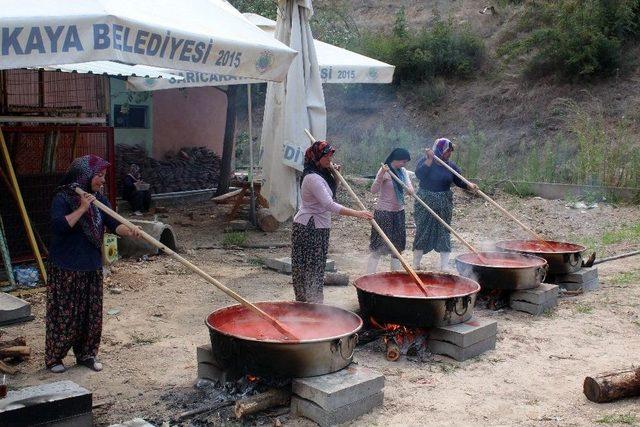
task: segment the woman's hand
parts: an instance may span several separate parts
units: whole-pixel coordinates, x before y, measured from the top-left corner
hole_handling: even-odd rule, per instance
[[[432,149],[430,148],[426,148],[425,151],[426,157],[430,160],[432,160],[434,156],[434,153]]]
[[[124,237],[131,237],[136,239],[140,239],[142,236],[142,229],[139,227],[130,228],[129,226],[122,224],[120,224],[116,229],[116,233],[121,236]]]
[[[341,172],[342,166],[338,164],[332,164],[333,167],[336,171]]]
[[[477,192],[479,188],[478,189],[478,185],[474,183],[470,183],[467,189],[472,192]]]
[[[356,217],[368,220],[374,219],[372,213],[366,210],[362,210],[360,211],[356,211]]]
[[[91,205],[96,199],[92,194],[84,192],[80,197],[80,208],[85,212],[89,209]]]

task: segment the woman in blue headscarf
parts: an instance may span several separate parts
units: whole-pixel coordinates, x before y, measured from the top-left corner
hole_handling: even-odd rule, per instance
[[[404,188],[388,174],[392,173],[404,182],[412,193],[414,188],[404,167],[411,160],[410,153],[404,148],[395,148],[389,155],[385,161],[385,167],[381,167],[371,187],[371,191],[375,194],[379,194],[374,213],[375,220],[400,253],[406,248],[406,230],[404,204]],[[367,266],[367,274],[375,273],[381,256],[392,253],[377,231],[372,226],[370,240],[370,248],[371,252]],[[396,271],[401,269],[400,261],[392,255],[391,260],[391,270]]]
[[[450,188],[452,184],[467,190],[474,191],[478,188],[472,182],[470,187],[438,162],[434,161],[435,156],[447,163],[450,167],[460,173],[458,166],[449,159],[454,149],[453,145],[449,139],[441,138],[436,140],[431,149],[427,148],[425,156],[418,160],[415,172],[420,183],[417,195],[443,219],[447,224],[451,224],[453,208],[453,194]],[[440,269],[444,271],[448,270],[449,259],[451,250],[450,232],[436,220],[421,204],[416,201],[414,215],[416,226],[416,233],[413,245],[414,261],[414,269],[420,269],[420,262],[424,254],[434,250],[440,254]]]
[[[45,366],[56,374],[66,370],[62,360],[72,347],[77,363],[96,371],[102,370],[102,365],[96,358],[101,338],[103,289],[102,258],[103,237],[106,228],[122,236],[140,237],[138,229],[131,229],[103,213],[93,203],[96,199],[109,207],[109,202],[101,193],[109,163],[96,155],[87,155],[74,160],[53,199],[51,211],[51,224],[52,238],[49,249],[47,294]],[[75,188],[85,190],[82,197],[76,193]]]

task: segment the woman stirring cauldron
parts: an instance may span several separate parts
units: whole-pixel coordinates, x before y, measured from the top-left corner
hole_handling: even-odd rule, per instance
[[[415,173],[420,182],[417,196],[436,212],[447,224],[451,224],[453,209],[453,194],[450,188],[452,184],[464,189],[474,191],[478,188],[474,183],[469,186],[433,159],[435,155],[455,170],[460,173],[460,169],[454,162],[449,160],[454,148],[450,140],[445,138],[441,138],[436,140],[431,149],[427,148],[425,156],[418,160]],[[436,220],[421,204],[416,201],[414,215],[416,226],[416,232],[413,246],[414,262],[414,268],[419,270],[421,260],[424,254],[434,250],[440,254],[440,270],[447,271],[451,249],[451,240],[449,231]]]
[[[327,258],[332,213],[366,219],[372,219],[372,214],[365,210],[359,211],[344,207],[334,201],[337,185],[336,181],[330,170],[331,162],[335,148],[325,141],[315,141],[305,152],[304,168],[301,179],[301,203],[300,208],[294,218],[292,233],[292,277],[296,301],[306,302],[323,303],[324,272]]]
[[[100,192],[105,182],[106,171],[110,164],[98,156],[89,155],[74,159],[53,200],[51,212],[52,239],[49,250],[47,297],[45,365],[55,374],[67,370],[62,361],[72,347],[77,363],[96,371],[102,370],[103,366],[96,358],[101,338],[103,289],[102,256],[103,238],[106,228],[122,236],[140,237],[139,229],[132,229],[103,214],[92,202],[97,200],[108,206],[109,202]],[[75,191],[77,187],[87,192],[80,197]]]

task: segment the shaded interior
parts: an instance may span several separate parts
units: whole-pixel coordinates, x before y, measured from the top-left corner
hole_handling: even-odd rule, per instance
[[[351,334],[361,327],[362,323],[361,319],[349,311],[325,305],[290,302],[264,302],[255,304],[283,324],[298,337],[299,341],[329,339],[335,337]],[[254,340],[282,342],[292,342],[273,326],[271,322],[241,305],[235,305],[212,312],[207,318],[207,324],[219,332],[237,337]]]
[[[468,295],[480,290],[480,286],[475,282],[466,278],[454,275],[431,273],[417,273],[424,284],[429,296],[425,296],[410,276],[404,273],[391,273],[387,272],[368,275],[356,279],[354,284],[357,288],[367,292],[388,296],[392,296],[441,299]]]

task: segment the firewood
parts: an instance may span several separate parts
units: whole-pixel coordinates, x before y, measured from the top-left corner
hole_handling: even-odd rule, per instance
[[[225,201],[225,200],[233,197],[238,195],[244,189],[236,189],[220,196],[214,197],[210,200],[212,200],[218,203]]]
[[[386,359],[390,361],[397,361],[400,357],[401,353],[399,347],[393,340],[389,339],[386,344]]]
[[[0,349],[8,347],[19,346],[26,346],[26,341],[24,337],[18,337],[11,340],[5,341],[0,341]]]
[[[640,368],[635,368],[621,371],[602,374],[595,377],[586,377],[583,386],[583,391],[586,397],[593,402],[600,403],[608,402],[627,397],[640,396]]]
[[[30,351],[31,353],[30,347],[26,346],[15,346],[11,347],[8,347],[0,349],[0,357],[26,357],[30,356]]]
[[[0,361],[0,372],[3,372],[7,374],[13,375],[18,372],[17,368],[15,368],[7,364],[2,361]]]
[[[237,401],[234,410],[236,418],[240,419],[244,417],[273,407],[287,405],[290,400],[291,392],[283,389],[271,389],[265,392],[243,399]]]
[[[256,211],[256,216],[259,228],[263,231],[268,232],[273,232],[277,230],[279,226],[279,223],[276,218],[272,215],[270,209],[260,208]]]
[[[324,286],[348,286],[349,282],[349,275],[342,273],[337,273],[329,272],[325,273],[324,280]]]

